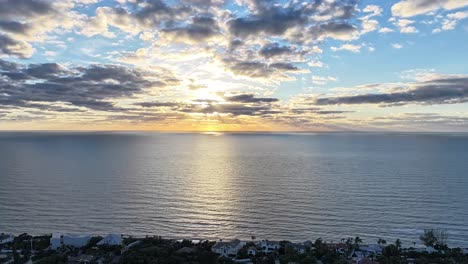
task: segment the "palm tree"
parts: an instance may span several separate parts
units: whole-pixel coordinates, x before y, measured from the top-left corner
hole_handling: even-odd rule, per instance
[[[385,245],[386,244],[386,240],[384,239],[379,238],[378,240],[378,244],[381,246]]]
[[[401,239],[397,239],[395,243],[395,247],[396,246],[398,251],[402,250],[401,249],[402,244],[400,240]]]
[[[360,240],[360,237],[356,236],[358,237],[355,237],[354,242],[356,250],[357,249],[359,249],[359,244],[363,242],[361,238]]]

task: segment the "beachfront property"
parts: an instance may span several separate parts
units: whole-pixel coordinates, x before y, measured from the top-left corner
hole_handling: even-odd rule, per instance
[[[381,245],[371,244],[369,245],[362,245],[359,247],[360,249],[361,250],[368,253],[369,255],[373,254],[373,255],[377,256],[382,254],[383,248]]]
[[[227,257],[235,257],[239,251],[239,250],[246,244],[237,239],[235,239],[228,242],[225,242],[221,240],[213,245],[211,249],[213,252]]]
[[[303,244],[299,244],[293,243],[291,245],[293,249],[297,251],[298,253],[302,254],[307,252],[308,248],[308,247]]]
[[[121,245],[123,241],[122,236],[122,235],[113,234],[109,234],[96,244],[99,246],[105,245],[106,246],[116,246]]]
[[[86,245],[92,237],[93,236],[85,235],[73,235],[69,234],[53,233],[51,238],[50,239],[50,245],[51,249],[55,250],[63,246],[65,246],[82,247]]]
[[[250,246],[247,250],[247,254],[250,256],[255,256],[257,251],[256,247],[252,246]]]
[[[259,244],[260,251],[264,253],[276,252],[280,247],[280,243],[276,241],[262,240]]]

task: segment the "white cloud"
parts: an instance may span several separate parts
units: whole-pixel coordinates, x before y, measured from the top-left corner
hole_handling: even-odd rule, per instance
[[[374,5],[367,5],[363,10],[363,12],[368,13],[372,13],[368,16],[380,16],[383,11],[383,10],[380,6]]]
[[[398,43],[392,43],[391,46],[395,49],[399,49],[403,48],[403,45]]]
[[[446,17],[446,19],[444,19],[440,27],[433,30],[433,33],[440,33],[441,31],[454,30],[459,21],[464,19],[468,18],[468,11],[459,11],[461,12],[457,12],[449,14]]]
[[[401,33],[416,33],[419,31],[412,25],[415,21],[407,19],[399,19],[397,20],[392,20],[393,24],[399,28]]]
[[[386,27],[384,27],[378,30],[380,31],[377,32],[382,33],[389,33],[394,32],[394,30],[390,28]]]
[[[401,17],[410,17],[424,14],[439,10],[439,9],[452,10],[458,8],[465,7],[463,6],[468,6],[468,1],[464,0],[403,0],[393,5],[391,9],[393,15]]]
[[[330,81],[337,81],[337,78],[330,76],[314,76],[316,75],[312,76],[312,83],[319,85],[323,85],[329,82]]]
[[[311,61],[307,63],[308,66],[313,67],[321,68],[325,65],[320,61]]]
[[[362,45],[351,44],[347,43],[349,44],[344,44],[339,47],[335,47],[333,46],[332,45],[331,50],[337,52],[335,51],[346,50],[355,53],[359,53],[362,46]]]

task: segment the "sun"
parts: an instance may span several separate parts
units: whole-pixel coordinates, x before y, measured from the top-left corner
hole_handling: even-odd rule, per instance
[[[193,91],[193,98],[194,100],[205,101],[216,101],[223,102],[224,100],[221,96],[216,93],[218,92],[208,89],[198,89]]]

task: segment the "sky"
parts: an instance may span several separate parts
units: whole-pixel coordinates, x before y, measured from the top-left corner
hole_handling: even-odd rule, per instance
[[[0,130],[149,130],[172,131],[443,131],[468,132],[468,0],[404,0],[386,1],[320,0],[310,1],[288,0],[68,0],[55,1],[36,0],[0,0]]]

